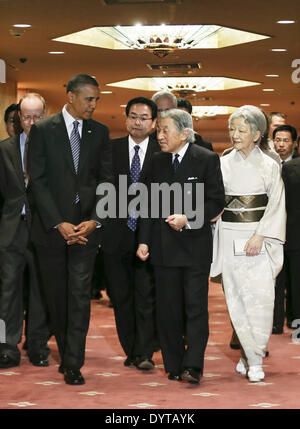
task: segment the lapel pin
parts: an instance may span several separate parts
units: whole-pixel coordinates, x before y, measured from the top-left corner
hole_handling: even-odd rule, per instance
[[[90,130],[88,130],[88,133],[92,133],[92,131]]]

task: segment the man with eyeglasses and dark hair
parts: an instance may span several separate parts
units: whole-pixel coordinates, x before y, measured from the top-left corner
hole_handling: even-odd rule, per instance
[[[27,185],[28,181],[26,155],[27,140],[32,124],[43,118],[45,113],[45,101],[40,94],[28,93],[21,100],[19,104],[19,114],[21,125],[24,131],[20,134],[3,141],[0,146],[0,191],[4,199],[3,208],[0,220],[0,286],[1,290],[0,309],[0,317],[5,323],[6,339],[0,346],[0,368],[8,368],[20,365],[20,351],[17,346],[22,337],[24,313],[23,302],[23,276],[26,265],[29,269],[28,325],[27,336],[28,357],[34,366],[48,366],[49,349],[47,343],[49,336],[49,330],[47,324],[46,311],[41,298],[35,258],[29,238],[31,223],[31,212],[29,208],[27,193]]]
[[[109,219],[109,224],[103,232],[102,246],[105,266],[109,287],[110,295],[115,313],[116,325],[120,343],[127,357],[123,365],[129,367],[136,367],[142,370],[149,370],[154,368],[152,356],[156,346],[154,308],[154,289],[152,279],[152,269],[149,262],[143,262],[136,257],[138,222],[133,217],[119,218],[117,209],[117,219]],[[117,197],[115,201],[119,201],[119,176],[126,178],[127,188],[135,182],[143,182],[149,162],[154,152],[160,151],[158,143],[150,135],[156,127],[157,107],[153,101],[143,97],[138,97],[129,101],[126,108],[126,125],[128,136],[111,141],[113,154],[113,172]],[[127,198],[129,204],[132,197]]]
[[[279,125],[273,132],[273,141],[275,150],[280,156],[282,167],[282,177],[285,185],[286,197],[287,225],[286,238],[286,242],[284,246],[284,265],[276,280],[273,328],[273,334],[282,334],[284,325],[285,313],[287,318],[287,326],[297,328],[297,325],[292,326],[294,320],[300,319],[300,272],[299,268],[300,248],[300,229],[299,225],[300,207],[298,195],[300,184],[300,161],[298,153],[296,149],[297,145],[297,131],[293,126],[287,125]],[[285,289],[286,291],[286,310],[284,304],[285,300]]]

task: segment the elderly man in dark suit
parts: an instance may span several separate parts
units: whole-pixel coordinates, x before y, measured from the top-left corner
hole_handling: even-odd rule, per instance
[[[27,194],[26,157],[26,148],[28,135],[33,124],[42,119],[45,113],[45,101],[38,93],[28,93],[21,100],[19,104],[20,108],[19,114],[23,132],[0,143],[0,193],[3,199],[0,221],[0,286],[1,290],[0,305],[0,317],[5,323],[6,339],[0,346],[0,368],[7,368],[19,365],[20,361],[20,352],[17,345],[21,341],[24,315],[23,300],[23,274],[26,266],[29,267],[30,280],[29,289],[27,341],[28,345],[28,355],[32,364],[36,366],[48,366],[49,349],[47,345],[49,333],[45,308],[41,299],[37,269],[32,246],[29,240],[29,232],[31,224],[31,214]]]
[[[32,239],[36,247],[42,276],[43,284],[51,319],[51,325],[55,335],[61,360],[59,372],[64,373],[65,382],[74,386],[86,383],[79,369],[84,365],[86,337],[89,325],[90,313],[91,282],[96,254],[99,244],[99,230],[104,227],[105,220],[97,219],[96,208],[98,200],[96,189],[99,184],[111,180],[111,154],[108,128],[102,124],[91,119],[99,97],[99,85],[93,77],[85,74],[73,76],[67,86],[67,102],[62,111],[34,125],[30,131],[28,161],[31,187],[30,191],[34,206],[32,230]]]
[[[154,309],[154,289],[152,268],[148,261],[143,262],[136,257],[138,226],[137,220],[129,216],[128,217],[111,219],[103,232],[102,248],[106,273],[108,281],[110,294],[114,308],[117,330],[120,342],[127,357],[124,363],[125,366],[135,366],[139,369],[147,370],[155,368],[152,356],[156,346],[156,335]],[[157,114],[157,106],[153,101],[143,97],[138,97],[129,101],[126,107],[126,124],[128,136],[111,141],[113,157],[113,170],[115,185],[117,192],[117,202],[120,198],[119,180],[126,180],[125,188],[128,193],[128,188],[137,182],[142,183],[154,152],[161,151],[157,141],[148,136],[155,130]],[[131,201],[129,196],[128,203]]]
[[[158,121],[157,134],[162,153],[154,154],[147,179],[150,194],[149,201],[160,201],[159,207],[155,207],[149,202],[150,217],[141,219],[138,250],[137,254],[143,261],[149,257],[154,266],[157,312],[157,325],[165,369],[171,380],[182,380],[198,384],[203,371],[204,355],[209,333],[208,324],[208,280],[212,255],[212,235],[210,221],[220,213],[224,206],[224,189],[218,154],[192,144],[194,137],[192,117],[188,113],[178,109],[174,109],[162,113]],[[169,197],[161,193],[158,199],[152,195],[154,185],[178,185],[180,189],[174,194],[170,192]],[[204,184],[203,200],[197,198],[201,193],[201,184]],[[188,201],[192,202],[193,211],[187,211]],[[185,333],[186,349],[182,334]],[[169,202],[169,210],[166,209],[166,202]],[[202,224],[200,217],[202,213],[204,220]],[[159,217],[153,216],[157,212]]]

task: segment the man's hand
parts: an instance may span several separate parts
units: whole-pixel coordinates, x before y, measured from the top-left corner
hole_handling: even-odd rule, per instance
[[[71,234],[69,234],[67,243],[71,245],[72,244],[76,243],[81,244],[86,244],[89,240],[85,237],[89,235],[96,229],[97,225],[97,222],[92,220],[88,221],[84,221],[79,224],[80,225],[74,226],[73,231]]]
[[[139,244],[136,254],[142,261],[146,261],[148,259],[149,255],[149,249],[148,245],[144,244]]]
[[[60,233],[66,241],[69,239],[70,234],[74,233],[74,229],[75,225],[72,224],[67,222],[61,222],[63,223],[59,224],[57,228]]]
[[[171,215],[164,221],[168,223],[170,227],[176,231],[180,231],[188,222],[188,221],[186,216],[182,214],[175,214]]]
[[[247,242],[244,249],[246,251],[246,255],[249,256],[255,256],[259,254],[261,250],[264,238],[264,236],[254,234]]]

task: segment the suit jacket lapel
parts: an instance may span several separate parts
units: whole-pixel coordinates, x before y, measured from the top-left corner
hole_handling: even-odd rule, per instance
[[[193,157],[193,145],[191,144],[189,144],[189,146],[186,151],[184,156],[180,163],[180,164],[176,172],[175,173],[175,178],[179,179],[183,179],[189,175],[190,165],[191,165],[190,162]]]
[[[61,112],[59,113],[53,117],[53,124],[52,122],[53,129],[53,133],[55,141],[59,142],[59,143],[63,148],[64,154],[71,169],[75,173],[73,158],[68,134],[64,119],[62,114]]]
[[[11,159],[15,169],[17,175],[20,181],[21,187],[25,187],[24,175],[21,156],[20,143],[20,135],[18,135],[13,138],[11,145]]]
[[[88,156],[90,145],[91,140],[93,137],[93,130],[91,124],[91,122],[87,120],[83,120],[83,125],[81,142],[80,147],[80,156],[79,158],[78,175],[84,166],[86,160]]]
[[[160,151],[160,149],[156,141],[152,140],[150,136],[145,157],[139,180],[142,181],[144,179],[148,164],[149,164],[150,160],[154,153]]]

